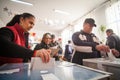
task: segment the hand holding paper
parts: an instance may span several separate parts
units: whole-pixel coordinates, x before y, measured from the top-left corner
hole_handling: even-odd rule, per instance
[[[50,55],[51,51],[49,50],[43,49],[39,49],[41,50],[37,50],[35,54],[36,54],[35,57],[41,57],[42,61],[46,63],[49,62],[50,58]]]

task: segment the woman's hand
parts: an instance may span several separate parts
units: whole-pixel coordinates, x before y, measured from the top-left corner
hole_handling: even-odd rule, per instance
[[[39,49],[41,50],[37,50],[36,53],[35,57],[41,57],[42,61],[45,63],[49,62],[50,58],[50,55],[51,51],[46,49]]]

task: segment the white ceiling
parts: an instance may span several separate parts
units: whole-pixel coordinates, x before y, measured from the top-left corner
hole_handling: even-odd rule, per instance
[[[23,1],[28,2],[33,4],[33,6],[29,6],[27,5],[14,2],[13,2],[9,0],[0,0],[0,18],[4,23],[5,24],[12,18],[14,14],[20,14],[18,13],[28,12],[33,14],[34,16],[35,14],[36,20],[36,24],[33,30],[41,30],[46,31],[44,30],[50,31],[52,31],[56,32],[60,31],[69,24],[73,22],[75,20],[82,16],[86,13],[93,9],[97,6],[106,1],[107,0],[20,0]],[[48,25],[44,23],[45,18],[46,19],[51,20],[54,22],[57,20],[58,21],[63,21],[66,23],[64,24],[59,24],[61,23],[54,25]],[[60,14],[61,13],[56,13],[52,10],[56,9],[64,11],[70,13],[70,15]],[[4,8],[6,7],[8,8],[8,12],[4,11],[3,8]],[[10,12],[14,13],[12,15],[8,15],[9,11]]]

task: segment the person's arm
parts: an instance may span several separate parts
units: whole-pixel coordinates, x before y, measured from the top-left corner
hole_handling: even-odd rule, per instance
[[[114,37],[113,36],[109,36],[107,39],[107,44],[110,48],[111,49],[113,54],[117,57],[120,56],[120,52],[116,49],[116,45],[117,45]]]
[[[40,44],[37,44],[34,49],[34,50],[38,50],[42,49],[42,48]]]
[[[80,34],[78,33],[80,32],[73,34],[72,38],[74,45],[79,47],[80,48],[84,51],[86,51],[87,48],[88,50],[88,52],[92,52],[92,50],[96,50],[96,45],[98,45],[98,43],[94,42],[90,42],[82,41],[79,37]]]
[[[17,58],[29,58],[33,56],[34,52],[34,51],[31,50],[24,47],[18,45],[13,42],[14,38],[14,36],[13,32],[9,29],[5,28],[1,28],[0,31],[0,56],[10,57]]]
[[[34,49],[35,50],[45,49],[49,49],[49,48],[45,43],[41,42],[42,43],[37,44]]]
[[[115,40],[113,36],[109,36],[107,39],[107,44],[110,48],[111,49],[115,48],[116,45]]]

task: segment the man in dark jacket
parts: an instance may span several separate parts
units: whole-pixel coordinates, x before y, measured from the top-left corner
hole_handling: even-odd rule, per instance
[[[115,56],[120,58],[120,54],[119,55],[120,52],[120,40],[119,36],[118,36],[114,33],[112,29],[108,29],[107,28],[106,33],[108,37],[107,36],[106,46],[107,44],[110,48],[111,49],[116,49],[119,53],[117,54],[115,54]]]
[[[83,63],[83,59],[91,58],[95,58],[100,57],[100,53],[99,51],[109,52],[109,47],[105,45],[100,44],[100,42],[96,36],[92,33],[91,34],[93,27],[97,27],[96,26],[94,19],[90,18],[88,18],[84,21],[83,26],[83,30],[79,31],[80,32],[75,32],[72,36],[72,40],[74,44],[75,52],[72,59],[72,62],[75,63],[82,65]]]

